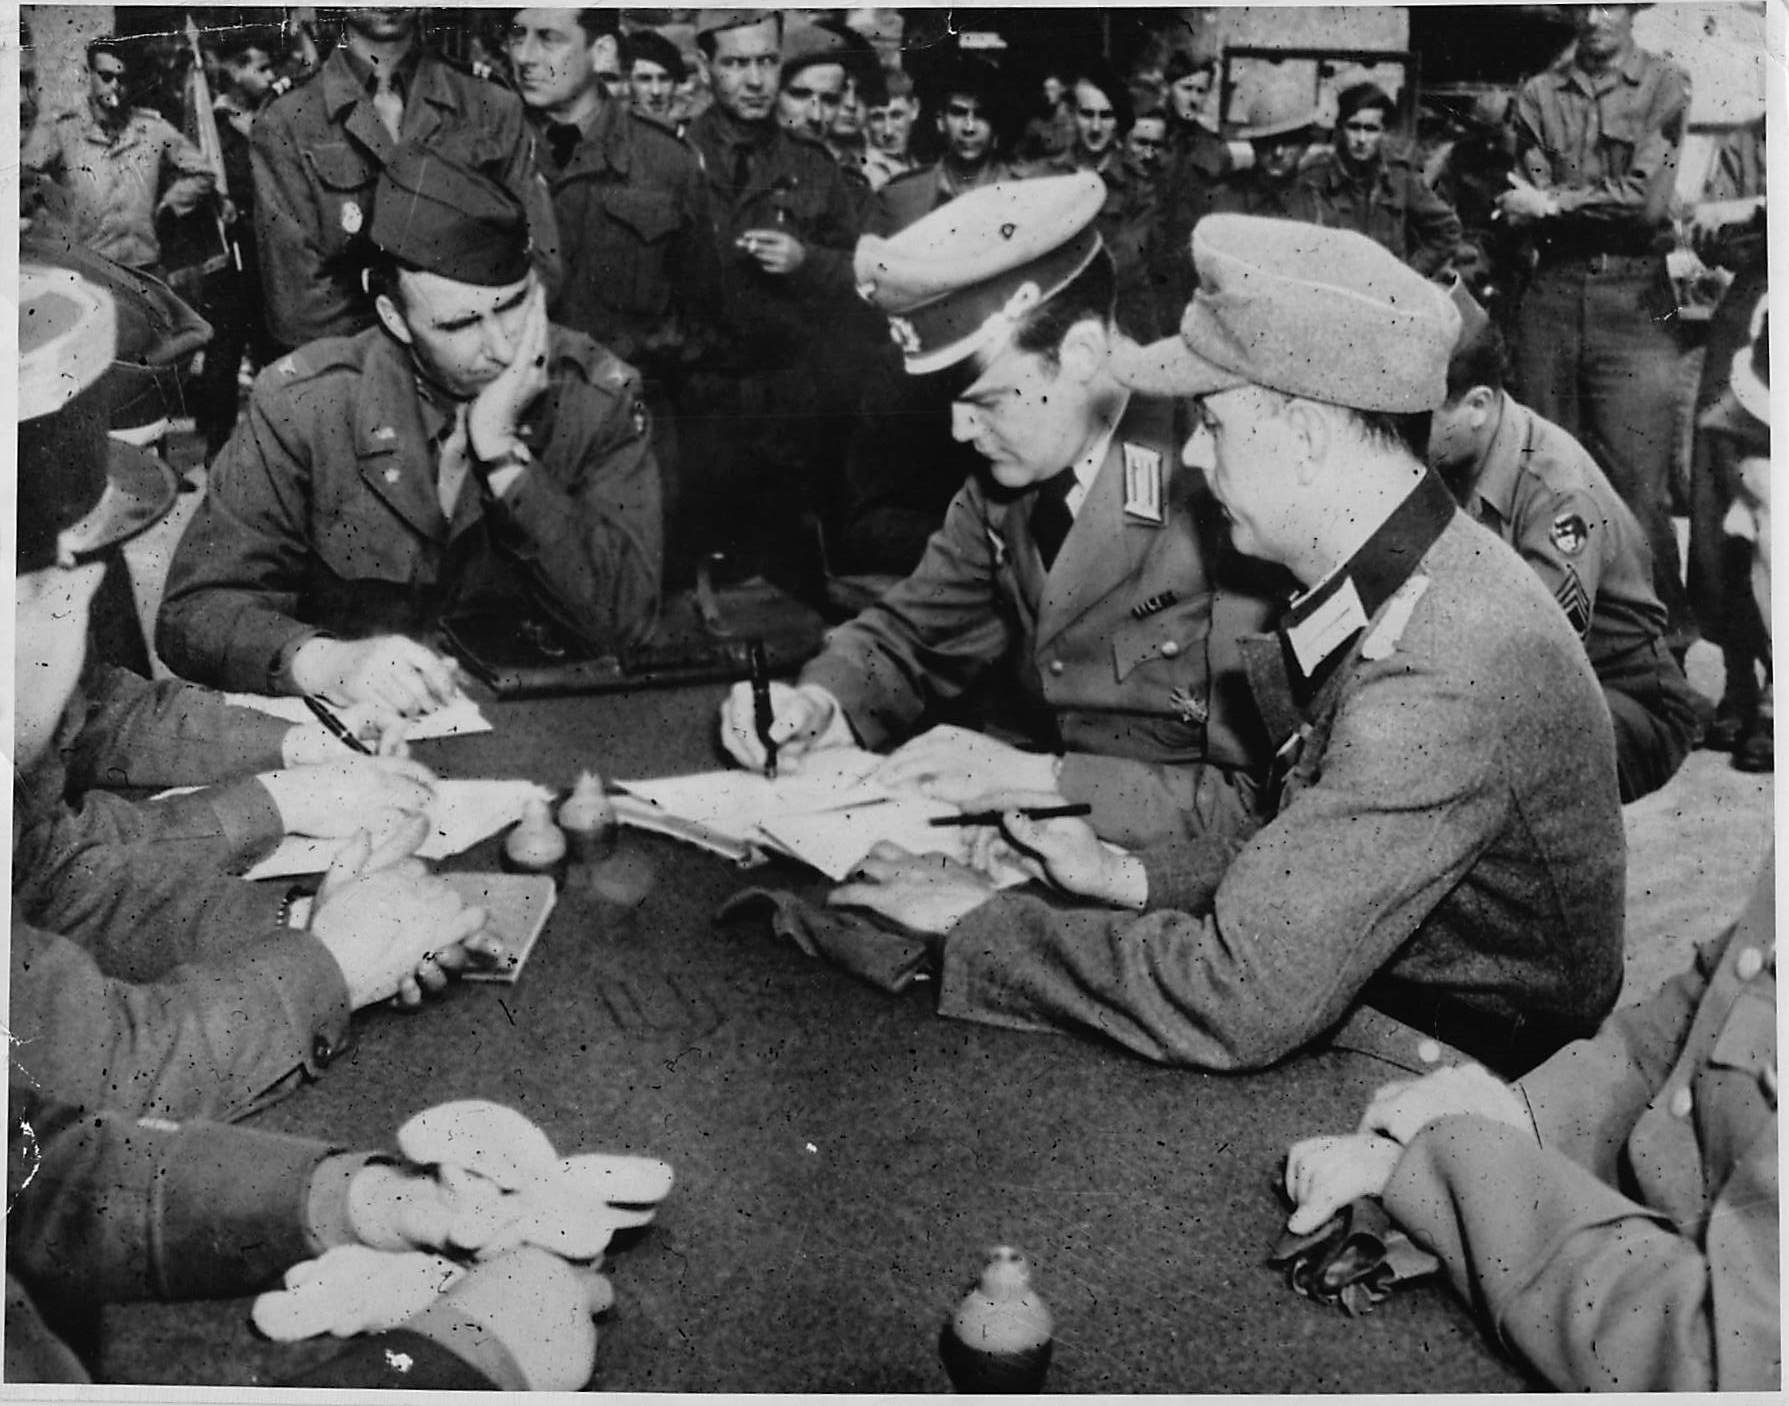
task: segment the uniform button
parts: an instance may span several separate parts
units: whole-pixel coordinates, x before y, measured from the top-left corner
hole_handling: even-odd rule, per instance
[[[1441,1059],[1441,1048],[1436,1040],[1426,1039],[1419,1043],[1417,1050],[1417,1056],[1420,1062],[1433,1065]]]
[[[1065,664],[1059,659],[1052,659],[1048,664],[1049,672],[1054,676],[1061,676],[1065,671]]]
[[[1693,1097],[1691,1091],[1688,1087],[1682,1087],[1672,1094],[1669,1106],[1669,1111],[1673,1116],[1681,1119],[1689,1116],[1693,1107]]]
[[[312,1048],[312,1061],[319,1066],[326,1066],[332,1062],[336,1052],[329,1042],[326,1036],[319,1034],[314,1038]]]
[[[1169,640],[1162,643],[1160,647],[1160,653],[1162,657],[1170,659],[1177,657],[1181,650],[1181,646],[1175,640]]]
[[[1736,972],[1740,980],[1749,981],[1759,975],[1765,965],[1762,951],[1755,947],[1748,947],[1742,950],[1736,961]]]

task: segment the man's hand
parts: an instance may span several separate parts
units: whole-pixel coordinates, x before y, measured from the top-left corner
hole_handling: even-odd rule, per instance
[[[418,861],[400,860],[378,869],[370,869],[371,845],[363,831],[339,853],[319,891],[308,930],[328,949],[341,969],[353,1010],[396,994],[406,1006],[420,1003],[422,990],[440,990],[451,971],[491,955],[495,944],[482,937],[486,919],[483,908],[466,906],[453,888],[427,875]]]
[[[410,754],[406,737],[409,722],[394,711],[372,704],[357,704],[337,710],[337,716],[352,735],[369,745],[380,757],[404,757]],[[290,727],[281,744],[282,761],[289,767],[333,763],[356,754],[320,724],[306,723]]]
[[[801,755],[826,748],[851,745],[856,741],[835,697],[825,688],[812,684],[795,687],[773,682],[770,687],[773,718],[770,728],[771,739],[778,744],[778,770],[797,771]],[[766,761],[765,750],[758,736],[753,698],[749,683],[735,683],[722,704],[720,720],[722,743],[729,755],[746,768],[762,772]]]
[[[889,756],[867,780],[890,789],[915,789],[927,797],[963,806],[990,793],[1025,793],[1046,799],[1032,803],[1060,805],[1063,799],[1055,787],[1055,759],[1051,755],[1026,752],[985,735],[957,728],[933,730],[907,743]]]
[[[519,430],[524,414],[549,384],[547,361],[549,328],[544,288],[537,283],[529,294],[512,359],[504,370],[479,392],[468,413],[467,424],[470,451],[478,461],[489,464],[503,459],[521,444]]]
[[[1002,815],[1001,830],[1022,868],[1069,894],[1140,911],[1147,906],[1148,880],[1141,862],[1131,855],[1107,846],[1084,820],[1073,817],[1037,821],[1024,816],[1020,807],[1039,807],[1059,803],[1060,798],[1051,793],[1002,797],[1001,804],[1011,807]]]
[[[1746,197],[1721,201],[1705,201],[1694,207],[1688,219],[1686,233],[1691,249],[1704,256],[1711,243],[1729,227],[1750,222],[1763,204],[1762,197]]]
[[[421,643],[403,636],[387,635],[352,641],[318,638],[307,641],[294,655],[290,671],[301,692],[321,695],[336,703],[366,703],[403,716],[420,716],[457,699],[461,692],[456,665]]]
[[[786,231],[773,228],[746,230],[736,242],[738,246],[754,259],[765,272],[777,276],[789,276],[798,271],[806,261],[807,253],[804,243]]]
[[[1500,211],[1513,223],[1519,224],[1541,220],[1559,214],[1559,206],[1556,198],[1549,192],[1528,182],[1515,172],[1510,172],[1509,179],[1511,189],[1500,194],[1497,201]]]
[[[400,821],[407,816],[425,814],[435,795],[435,775],[418,761],[351,756],[344,760],[258,774],[257,779],[270,793],[286,834],[344,838],[364,829],[379,839],[395,831]]]
[[[1359,1126],[1363,1133],[1381,1133],[1405,1145],[1430,1123],[1451,1115],[1474,1115],[1501,1122],[1530,1135],[1538,1136],[1525,1100],[1518,1091],[1477,1064],[1442,1069],[1415,1080],[1401,1081],[1386,1085],[1377,1092],[1363,1115]]]
[[[1392,1139],[1365,1134],[1339,1136],[1319,1136],[1296,1143],[1288,1154],[1285,1175],[1285,1190],[1296,1205],[1287,1222],[1288,1231],[1301,1235],[1316,1230],[1341,1208],[1362,1196],[1381,1195],[1404,1149]]]
[[[998,890],[983,874],[940,854],[913,855],[893,843],[879,843],[859,866],[853,879],[835,889],[828,897],[828,906],[867,908],[920,933],[944,935],[969,913],[996,895]]]

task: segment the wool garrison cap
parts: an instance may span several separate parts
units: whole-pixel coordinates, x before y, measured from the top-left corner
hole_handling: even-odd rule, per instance
[[[768,19],[776,20],[781,24],[781,12],[772,9],[728,8],[700,9],[695,18],[694,28],[697,36],[755,24]]]
[[[115,306],[110,294],[71,271],[27,263],[20,266],[17,289],[19,324],[16,571],[26,573],[74,563],[78,558],[134,537],[160,519],[174,502],[177,486],[172,472],[150,453],[107,439],[111,403],[103,382],[115,356]]]
[[[1113,357],[1119,379],[1150,394],[1200,396],[1248,384],[1363,411],[1414,413],[1432,410],[1445,402],[1446,370],[1461,321],[1446,292],[1361,234],[1293,221],[1215,213],[1196,224],[1191,243],[1200,286],[1184,314],[1179,335],[1144,347],[1122,346]]]
[[[530,239],[526,211],[514,194],[492,178],[415,143],[405,144],[378,177],[368,234],[372,243],[405,264],[465,284],[501,286],[522,281],[529,269]]]
[[[798,20],[787,25],[782,48],[782,81],[786,83],[803,69],[820,64],[845,64],[852,51],[848,41],[833,29],[812,22]]]
[[[854,268],[860,295],[889,317],[892,334],[904,353],[907,371],[926,375],[961,361],[998,341],[1020,318],[1063,289],[1090,264],[1103,246],[1094,223],[1107,195],[1103,180],[1093,172],[993,184],[968,192],[887,239],[865,235],[857,245]]]

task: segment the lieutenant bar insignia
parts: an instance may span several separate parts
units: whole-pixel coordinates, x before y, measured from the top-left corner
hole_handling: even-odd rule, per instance
[[[1164,524],[1162,456],[1158,450],[1125,442],[1122,447],[1125,473],[1125,493],[1123,509],[1127,516],[1157,526]]]

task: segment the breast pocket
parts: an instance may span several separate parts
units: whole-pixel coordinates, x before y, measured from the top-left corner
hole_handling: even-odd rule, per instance
[[[669,267],[671,241],[682,223],[672,198],[661,192],[605,186],[597,198],[609,226],[606,238],[592,251],[606,301],[626,311],[651,315],[660,315],[669,309],[672,294]]]
[[[357,490],[319,503],[313,517],[313,547],[327,573],[341,581],[408,585],[425,575],[424,544],[421,536],[384,503],[356,483]]]
[[[319,235],[326,250],[340,250],[360,234],[371,214],[371,196],[377,177],[377,166],[359,150],[344,143],[326,143],[305,150],[304,157],[317,190],[320,220]]]
[[[1112,652],[1115,693],[1111,706],[1128,717],[1131,732],[1148,738],[1149,750],[1164,759],[1201,752],[1211,707],[1207,646],[1210,620],[1209,597],[1196,600],[1177,604],[1142,620],[1128,620],[1113,631]]]

